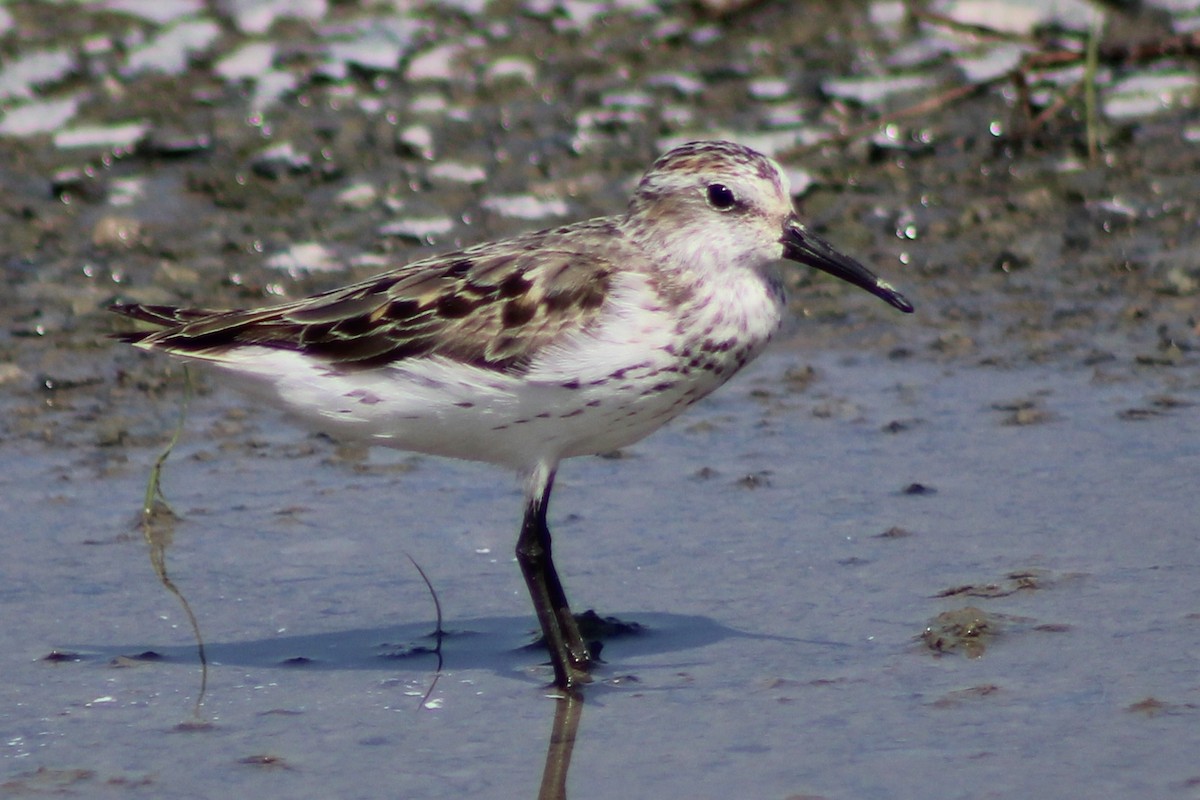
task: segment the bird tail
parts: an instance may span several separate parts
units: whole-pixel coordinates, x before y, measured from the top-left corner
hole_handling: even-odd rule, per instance
[[[118,302],[109,306],[108,310],[119,315],[151,326],[151,330],[121,331],[110,334],[111,338],[128,343],[137,343],[159,331],[179,327],[197,319],[211,316],[217,312],[207,309],[174,307],[174,306]]]

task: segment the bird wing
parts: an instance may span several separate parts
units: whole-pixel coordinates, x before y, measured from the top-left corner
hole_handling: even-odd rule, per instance
[[[262,309],[217,311],[134,304],[112,306],[114,312],[159,326],[158,331],[118,334],[120,338],[146,348],[213,361],[223,361],[240,346],[262,346],[298,351],[343,367],[373,366],[411,358],[437,356],[501,371],[521,371],[542,347],[588,325],[597,317],[610,289],[616,265],[598,254],[596,237],[621,239],[612,220],[603,219],[478,246],[410,264],[397,270],[349,286],[288,303]]]

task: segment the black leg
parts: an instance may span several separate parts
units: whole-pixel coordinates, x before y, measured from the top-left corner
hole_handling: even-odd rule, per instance
[[[555,682],[560,688],[569,689],[589,680],[587,673],[591,665],[591,657],[573,616],[552,559],[550,530],[545,519],[554,477],[553,469],[541,469],[530,478],[524,518],[516,549],[516,556],[526,582],[547,646],[555,673]]]

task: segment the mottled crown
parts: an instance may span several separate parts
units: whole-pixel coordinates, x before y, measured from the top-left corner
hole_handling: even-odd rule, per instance
[[[739,176],[750,176],[776,186],[779,194],[785,197],[789,194],[786,177],[774,160],[746,146],[723,140],[709,140],[685,143],[665,153],[654,162],[638,184],[633,200],[634,204],[651,200],[657,196],[678,191],[682,183],[694,181],[700,175],[714,180]]]

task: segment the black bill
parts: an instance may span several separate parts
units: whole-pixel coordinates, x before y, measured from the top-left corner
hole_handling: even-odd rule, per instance
[[[857,261],[839,252],[826,242],[809,231],[798,219],[792,218],[786,222],[781,242],[784,248],[784,258],[804,264],[825,272],[868,291],[905,313],[913,313],[914,307],[904,296]]]

